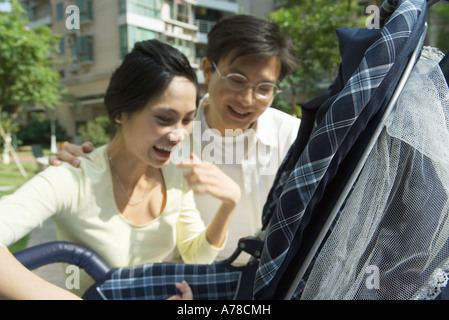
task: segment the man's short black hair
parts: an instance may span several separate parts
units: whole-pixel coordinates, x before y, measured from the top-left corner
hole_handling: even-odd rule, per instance
[[[216,63],[228,56],[229,54],[233,54],[232,61],[242,56],[253,56],[279,57],[281,64],[281,71],[278,81],[282,80],[285,76],[293,71],[296,67],[296,60],[292,43],[290,38],[281,31],[279,26],[274,22],[248,15],[237,15],[232,17],[221,20],[212,28],[208,35],[208,45],[206,55],[209,60]]]

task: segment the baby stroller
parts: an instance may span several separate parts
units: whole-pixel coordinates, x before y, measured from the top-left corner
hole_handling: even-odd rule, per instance
[[[27,249],[15,255],[29,269],[51,262],[72,263],[85,269],[97,281],[85,294],[86,299],[164,299],[176,293],[174,283],[185,280],[191,285],[195,299],[248,299],[261,300],[284,299],[447,299],[446,287],[449,273],[449,157],[448,153],[449,117],[449,92],[443,70],[447,70],[447,56],[439,62],[421,57],[426,27],[427,2],[423,0],[386,0],[379,13],[382,29],[342,29],[338,31],[342,60],[337,78],[328,90],[304,106],[302,123],[296,140],[278,171],[263,211],[264,236],[262,240],[251,238],[242,239],[234,255],[227,260],[207,265],[195,265],[160,263],[128,268],[111,268],[97,255],[88,249],[74,244],[57,242]],[[252,254],[252,259],[243,267],[234,267],[231,262],[242,250]]]
[[[281,167],[265,208],[265,222],[268,230],[263,254],[255,282],[255,297],[261,299],[408,299],[438,296],[446,284],[447,242],[448,192],[444,172],[448,172],[447,146],[439,144],[448,132],[447,112],[447,82],[438,63],[419,60],[425,33],[426,1],[386,1],[381,8],[380,18],[391,17],[378,34],[364,30],[340,32],[343,61],[339,77],[330,90],[310,103],[304,110],[310,127],[302,127],[298,139]],[[362,47],[363,57],[355,58],[353,47]],[[438,155],[425,146],[431,145],[443,152]],[[344,61],[349,49],[353,61]]]

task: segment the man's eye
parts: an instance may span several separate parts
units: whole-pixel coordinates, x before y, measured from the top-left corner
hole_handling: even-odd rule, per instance
[[[228,78],[231,83],[235,85],[242,85],[246,84],[246,80],[238,77],[230,77]]]
[[[260,85],[258,88],[259,92],[262,93],[266,94],[272,92],[274,89],[274,87],[270,85]]]

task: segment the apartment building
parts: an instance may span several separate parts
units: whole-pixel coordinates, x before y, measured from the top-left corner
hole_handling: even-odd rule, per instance
[[[100,115],[106,114],[103,102],[104,96],[111,74],[119,65],[124,57],[131,49],[135,42],[147,39],[158,39],[174,46],[186,55],[197,72],[200,83],[204,82],[201,69],[201,60],[205,55],[207,40],[207,34],[216,21],[246,10],[234,0],[22,0],[21,3],[28,13],[30,20],[30,26],[47,25],[57,34],[61,35],[56,67],[61,75],[61,83],[67,87],[70,93],[78,98],[81,105],[76,108],[66,103],[52,111],[53,115],[75,141],[79,143],[78,127]],[[203,84],[202,91],[207,90]]]

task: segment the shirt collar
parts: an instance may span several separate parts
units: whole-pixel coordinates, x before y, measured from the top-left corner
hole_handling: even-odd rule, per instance
[[[259,142],[265,145],[272,147],[276,146],[276,139],[274,133],[278,131],[275,123],[269,114],[268,109],[272,107],[270,106],[259,117],[253,125],[252,127],[255,131],[255,136],[258,141]],[[207,92],[200,101],[195,120],[201,121],[201,117],[204,111],[204,102],[208,99],[209,95]]]

